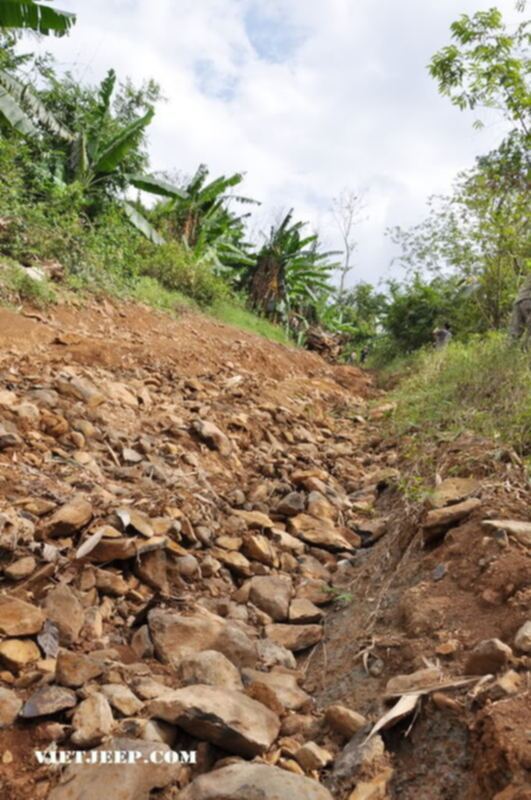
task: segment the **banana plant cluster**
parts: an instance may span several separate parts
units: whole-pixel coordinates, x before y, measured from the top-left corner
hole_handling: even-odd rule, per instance
[[[275,321],[290,325],[293,320],[306,326],[315,319],[318,306],[330,296],[333,290],[330,281],[333,270],[338,267],[330,259],[337,254],[332,252],[320,252],[317,234],[303,235],[304,222],[293,222],[293,212],[289,211],[279,224],[271,228],[268,239],[258,252],[252,264],[245,269],[242,283],[248,293],[251,306]]]

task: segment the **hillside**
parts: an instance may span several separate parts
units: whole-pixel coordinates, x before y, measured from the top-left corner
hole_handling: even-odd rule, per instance
[[[528,687],[531,646],[529,598],[531,524],[529,486],[520,458],[511,450],[466,432],[434,445],[434,470],[420,490],[411,489],[409,454],[416,430],[396,439],[387,419],[392,406],[368,374],[349,366],[331,366],[313,354],[271,342],[190,312],[177,321],[138,304],[93,300],[43,309],[0,310],[0,497],[0,797],[4,800],[119,800],[358,800],[529,799],[531,706]],[[34,749],[89,750],[197,751],[197,764],[166,764],[38,766]]]

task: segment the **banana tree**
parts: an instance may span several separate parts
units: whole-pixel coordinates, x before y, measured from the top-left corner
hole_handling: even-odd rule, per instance
[[[269,238],[258,253],[253,265],[245,271],[243,283],[248,293],[250,305],[254,308],[277,322],[288,322],[290,314],[307,316],[319,299],[331,293],[330,276],[337,265],[329,260],[334,253],[319,252],[317,235],[313,234],[305,237],[301,232],[307,223],[291,221],[293,213],[291,210],[278,225],[271,228]]]
[[[76,15],[68,12],[57,10],[45,4],[31,0],[0,0],[0,29],[30,30],[42,35],[49,35],[64,36],[76,22]]]
[[[65,142],[73,142],[74,134],[52,114],[31,86],[22,82],[12,74],[4,70],[0,70],[0,115],[8,122],[11,127],[23,135],[36,137],[40,134],[39,125],[53,135]]]

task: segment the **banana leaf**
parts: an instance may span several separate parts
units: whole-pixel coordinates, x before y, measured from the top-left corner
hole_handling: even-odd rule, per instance
[[[161,245],[165,243],[164,239],[147,220],[135,207],[126,201],[122,201],[121,204],[125,213],[132,225],[154,244]]]
[[[37,121],[43,125],[49,132],[66,141],[72,141],[74,137],[71,131],[62,124],[47,108],[36,93],[32,89],[29,85],[24,84],[14,77],[3,70],[0,70],[0,86],[4,88],[9,94],[32,119]]]
[[[150,109],[144,116],[135,120],[131,123],[112,139],[103,150],[93,165],[94,173],[110,173],[117,168],[127,153],[137,142],[139,137],[152,120],[154,115],[154,110]]]
[[[28,29],[43,35],[49,35],[64,36],[76,22],[76,15],[71,13],[54,9],[49,6],[34,2],[34,0],[0,0],[0,29]]]
[[[138,189],[154,194],[167,197],[176,198],[187,199],[188,196],[184,190],[179,188],[152,175],[130,175],[127,176],[130,183]]]

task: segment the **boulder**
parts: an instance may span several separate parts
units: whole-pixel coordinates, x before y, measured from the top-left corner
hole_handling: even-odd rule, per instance
[[[290,603],[293,591],[292,582],[288,576],[274,575],[276,576],[261,576],[252,578],[250,585],[249,600],[260,609],[266,613],[275,621],[282,621],[288,618]]]
[[[72,708],[77,705],[77,696],[72,690],[57,686],[48,685],[39,689],[31,695],[24,705],[20,714],[22,718],[27,719],[49,715]]]
[[[280,624],[273,624],[266,626],[266,635],[274,642],[281,645],[292,652],[298,652],[306,649],[318,643],[323,638],[323,631],[321,625],[302,625]]]
[[[148,707],[148,713],[152,716],[177,725],[198,739],[210,742],[229,752],[244,756],[251,757],[262,753],[269,749],[279,733],[280,723],[278,716],[261,704],[251,699],[241,692],[207,685],[198,684],[177,690],[151,702]]]
[[[257,763],[240,763],[227,766],[196,778],[190,785],[179,794],[177,800],[332,800],[332,796],[326,788],[314,780],[287,771],[279,768]],[[63,798],[53,798],[49,800],[63,800]]]
[[[113,738],[97,749],[124,752],[135,752],[140,755],[129,763],[103,764],[69,765],[61,776],[59,784],[51,790],[47,800],[100,800],[104,797],[109,797],[115,800],[149,800],[152,789],[162,789],[177,780],[183,769],[181,764],[160,763],[161,759],[150,760],[151,753],[165,753],[170,751],[170,747],[163,743],[124,738]]]
[[[222,687],[234,690],[242,690],[243,686],[239,671],[222,653],[212,650],[206,650],[186,657],[181,660],[178,671],[180,678],[185,685],[200,684]]]
[[[111,732],[114,722],[110,705],[106,698],[99,692],[90,696],[77,707],[72,718],[72,723],[74,730],[71,739],[74,744],[84,747],[91,746],[98,744]]]
[[[85,617],[84,609],[75,593],[70,587],[65,584],[59,584],[49,591],[45,598],[44,607],[49,620],[55,624],[59,631],[59,636],[61,644],[68,645],[77,641],[79,634],[84,623]]]
[[[46,617],[42,610],[31,604],[15,598],[4,596],[0,596],[0,633],[10,636],[24,636],[36,634],[41,630],[45,621]]]
[[[296,675],[281,668],[274,669],[270,672],[263,672],[245,667],[242,671],[242,677],[246,687],[251,687],[255,685],[265,685],[271,690],[277,700],[284,709],[291,710],[298,710],[310,702],[310,696],[299,687],[297,680]]]
[[[175,612],[155,609],[149,612],[148,618],[150,633],[157,657],[163,662],[177,668],[184,657],[206,650],[218,650],[238,667],[255,665],[258,657],[255,643],[238,625],[213,614],[197,614],[185,616]]]
[[[82,686],[86,683],[102,674],[103,668],[102,662],[87,655],[62,649],[57,655],[56,668],[56,680],[60,685],[76,688]]]

